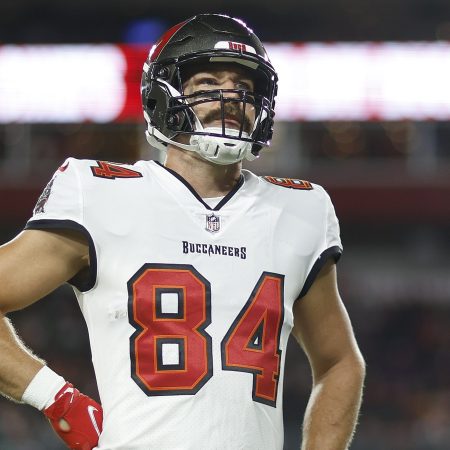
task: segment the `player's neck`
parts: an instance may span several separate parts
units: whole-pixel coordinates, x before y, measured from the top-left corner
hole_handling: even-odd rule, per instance
[[[205,160],[194,153],[169,146],[167,150],[167,157],[164,165],[168,168],[174,171],[184,178],[195,190],[202,198],[207,198],[223,196],[230,192],[239,180],[241,172],[241,163],[226,165],[218,165]]]

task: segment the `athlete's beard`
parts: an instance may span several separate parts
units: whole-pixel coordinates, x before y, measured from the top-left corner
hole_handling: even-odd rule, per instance
[[[225,120],[228,119],[236,121],[240,124],[243,119],[243,131],[249,134],[252,130],[252,125],[250,119],[244,114],[242,109],[237,103],[233,102],[225,102],[223,105],[223,115]],[[204,127],[211,123],[215,121],[222,121],[222,113],[221,108],[209,111],[201,121]]]

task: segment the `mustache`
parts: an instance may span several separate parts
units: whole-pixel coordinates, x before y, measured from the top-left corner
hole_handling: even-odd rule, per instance
[[[243,131],[250,133],[252,129],[252,124],[249,118],[245,114],[245,113],[240,106],[234,103],[225,103],[223,106],[223,116],[225,120],[233,120],[239,123],[243,122]],[[209,111],[205,116],[202,121],[205,123],[222,120],[222,112],[221,108]]]

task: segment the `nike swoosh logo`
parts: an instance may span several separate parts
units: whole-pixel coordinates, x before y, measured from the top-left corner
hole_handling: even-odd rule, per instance
[[[94,415],[94,411],[97,411],[98,413],[98,409],[91,405],[90,404],[87,408],[89,416],[94,427],[99,437],[100,435],[100,431],[96,420]]]

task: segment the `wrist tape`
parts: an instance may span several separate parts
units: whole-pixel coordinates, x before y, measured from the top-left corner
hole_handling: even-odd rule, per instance
[[[63,377],[62,377],[46,366],[44,365],[35,376],[25,390],[21,400],[25,403],[35,407],[39,410],[42,410],[54,403],[56,395],[66,383]]]

